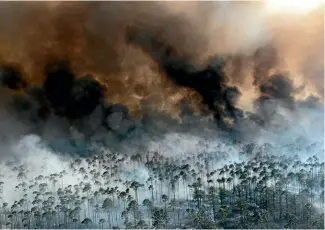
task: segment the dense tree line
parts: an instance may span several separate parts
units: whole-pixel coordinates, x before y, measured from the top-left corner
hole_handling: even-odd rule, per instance
[[[76,158],[71,160],[70,167],[58,173],[49,173],[44,167],[44,173],[33,178],[29,177],[28,167],[23,164],[7,163],[13,172],[12,181],[18,181],[12,192],[20,198],[13,201],[4,201],[6,186],[12,185],[1,182],[1,201],[0,222],[3,228],[226,228],[295,228],[324,229],[324,164],[317,156],[312,154],[306,159],[300,159],[298,155],[289,156],[273,153],[267,145],[263,146],[263,151],[256,151],[248,155],[252,146],[243,148],[246,155],[245,159],[219,164],[226,161],[222,157],[229,159],[225,151],[187,153],[183,155],[167,156],[155,151],[147,151],[134,154],[103,152],[88,158]],[[74,184],[69,184],[70,178],[74,178]]]

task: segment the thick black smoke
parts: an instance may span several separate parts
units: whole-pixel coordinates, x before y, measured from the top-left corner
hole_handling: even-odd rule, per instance
[[[18,118],[33,127],[30,132],[42,133],[42,128],[46,122],[51,122],[51,117],[61,117],[66,120],[68,125],[81,134],[77,137],[83,140],[90,139],[99,134],[103,136],[111,133],[118,139],[129,137],[130,131],[136,131],[137,135],[142,135],[141,132],[151,132],[150,129],[155,129],[156,133],[176,130],[177,122],[170,121],[165,117],[161,119],[166,121],[163,125],[157,126],[152,118],[153,114],[146,114],[140,123],[135,122],[129,114],[128,109],[122,105],[112,105],[106,102],[104,87],[90,75],[77,78],[71,67],[66,62],[58,62],[45,66],[44,83],[42,87],[28,86],[22,77],[21,70],[15,67],[15,75],[6,65],[2,70],[8,83],[2,86],[13,91],[12,100],[12,106]],[[242,132],[238,129],[243,121],[253,122],[255,126],[262,128],[272,125],[272,121],[282,119],[279,108],[294,110],[296,106],[313,107],[318,106],[319,102],[316,97],[311,97],[304,101],[296,102],[294,98],[295,89],[291,80],[284,74],[271,75],[258,86],[260,96],[255,102],[255,111],[244,111],[236,106],[241,94],[240,89],[229,84],[229,79],[225,71],[225,60],[219,57],[213,58],[205,68],[195,66],[184,58],[177,57],[170,48],[155,44],[154,48],[159,48],[161,52],[145,49],[152,56],[168,79],[178,86],[185,87],[195,91],[201,96],[202,102],[206,107],[212,114],[218,130],[231,133]],[[66,127],[64,132],[71,132],[71,128]],[[181,116],[189,114],[189,111]]]
[[[26,83],[23,78],[21,71],[18,66],[14,65],[3,65],[0,71],[0,79],[2,86],[9,87],[7,88],[15,90],[17,89],[21,89],[25,87],[26,87]]]
[[[71,90],[73,86],[75,78],[73,74],[67,64],[61,64],[48,65],[46,69],[46,77],[45,81],[44,86],[45,93],[48,99],[51,104],[55,114],[62,115],[67,115],[69,107],[69,99],[71,94]]]
[[[292,82],[288,77],[283,74],[276,74],[269,76],[268,80],[260,85],[259,84],[260,97],[256,100],[254,104],[255,106],[256,112],[259,116],[263,118],[263,123],[268,123],[274,118],[279,115],[278,111],[280,107],[281,108],[289,109],[287,110],[292,111],[296,108],[296,102],[294,96],[295,89]]]
[[[230,133],[241,132],[242,123],[253,124],[249,132],[267,128],[280,119],[282,107],[292,112],[298,107],[317,107],[321,102],[312,96],[305,101],[295,101],[296,90],[290,78],[284,74],[269,75],[277,68],[280,57],[276,46],[268,45],[260,48],[253,54],[235,54],[234,59],[220,55],[198,63],[194,62],[206,52],[204,41],[209,40],[200,29],[193,31],[199,25],[188,23],[185,15],[173,14],[164,8],[165,12],[158,13],[159,4],[154,4],[148,7],[140,4],[136,11],[123,4],[114,4],[104,10],[96,4],[84,5],[71,16],[70,11],[79,4],[62,4],[63,13],[59,7],[50,19],[45,11],[40,10],[45,20],[40,25],[45,31],[38,30],[35,34],[29,32],[33,28],[27,28],[28,34],[33,34],[25,41],[33,41],[38,36],[49,46],[23,52],[28,57],[18,60],[32,60],[32,64],[26,62],[26,69],[31,68],[37,76],[26,76],[21,66],[4,64],[0,69],[0,81],[11,99],[10,108],[19,121],[33,128],[29,132],[43,133],[46,127],[55,127],[66,133],[73,133],[82,139],[95,139],[99,136],[127,137],[133,131],[140,135],[151,130],[166,132],[189,130],[189,126],[196,130],[198,120],[201,127],[205,126]],[[254,88],[258,94],[253,111],[246,111],[240,107],[238,102],[246,92],[241,87],[246,81],[243,69],[251,63],[253,81],[250,87]],[[165,99],[171,95],[180,92],[182,100],[175,99],[175,105],[179,106],[181,124],[170,116],[159,112],[157,108],[166,108],[158,105],[146,110],[147,103],[166,104],[173,101]],[[142,120],[136,121],[131,117],[127,108],[133,112],[136,106],[142,113]],[[190,104],[199,104],[201,115],[196,116],[189,108]],[[47,52],[59,60],[64,59],[70,62],[55,61],[43,66],[48,60]],[[143,66],[149,64],[145,71],[154,73],[148,77],[141,76]],[[213,121],[202,122],[206,114],[212,114]],[[190,101],[193,95],[200,98],[201,103]],[[225,70],[228,64],[236,67],[229,73]],[[122,105],[111,104],[116,93],[115,101],[122,102]],[[129,18],[123,19],[127,12],[133,12]],[[160,95],[157,100],[153,99],[157,91]],[[42,79],[41,83],[36,83],[38,76]],[[185,42],[181,41],[183,37],[190,37]],[[165,85],[173,89],[164,91]],[[83,75],[89,71],[94,75]],[[53,31],[45,29],[54,27]],[[221,39],[219,46],[224,45]]]
[[[211,65],[206,68],[202,70],[197,70],[193,72],[189,72],[183,67],[172,61],[167,62],[162,64],[163,69],[169,78],[179,85],[193,89],[201,95],[203,103],[207,105],[210,110],[213,111],[214,117],[221,127],[225,128],[227,118],[231,119],[234,122],[236,122],[238,117],[242,117],[243,115],[242,111],[236,107],[236,103],[240,93],[239,89],[236,87],[231,87],[226,84],[228,79],[223,69],[224,67],[222,63]]]
[[[268,128],[270,126],[283,126],[285,118],[280,111],[283,108],[293,112],[297,106],[300,106],[301,102],[297,102],[294,97],[298,89],[295,88],[292,81],[287,74],[280,73],[276,74],[272,74],[276,69],[279,59],[277,51],[271,44],[260,48],[256,51],[252,57],[243,56],[242,58],[217,57],[213,58],[207,66],[202,68],[195,66],[187,59],[178,55],[176,48],[158,40],[153,36],[142,31],[131,31],[128,35],[128,40],[134,45],[138,46],[155,60],[163,73],[172,81],[177,85],[189,88],[195,91],[201,96],[203,104],[213,113],[214,119],[221,130],[229,132],[240,132],[240,127],[242,122],[251,123],[262,129]],[[234,62],[240,65],[245,58],[247,62],[253,63],[253,85],[250,87],[255,87],[260,95],[254,102],[254,111],[244,111],[236,106],[241,94],[239,88],[230,84],[230,76],[236,84],[236,77],[227,75],[225,70],[227,62]],[[309,99],[313,101],[317,103],[315,100]]]
[[[126,107],[121,105],[107,104],[104,97],[104,87],[90,75],[77,78],[67,62],[55,62],[45,66],[44,77],[44,83],[41,87],[33,86],[29,86],[22,77],[22,69],[12,65],[6,65],[0,68],[2,79],[2,85],[3,89],[7,88],[10,90],[6,96],[10,98],[9,103],[10,110],[17,120],[30,127],[27,132],[42,134],[45,123],[51,123],[54,117],[61,117],[77,129],[80,133],[86,137],[91,136],[100,127],[104,127],[106,132],[111,131],[117,135],[123,135],[129,131],[134,125]],[[61,131],[69,132],[70,128],[66,127]]]
[[[72,71],[67,64],[55,64],[55,65],[47,67],[45,75],[46,79],[44,85],[45,93],[53,109],[55,114],[67,117],[69,119],[77,119],[88,115],[92,113],[99,103],[103,96],[102,89],[101,85],[90,76],[86,76],[78,79],[76,79]]]
[[[207,67],[203,68],[198,68],[185,59],[177,56],[175,49],[161,42],[157,41],[153,38],[140,32],[138,33],[133,31],[128,34],[128,40],[133,44],[141,47],[144,51],[149,53],[155,61],[156,60],[161,70],[171,81],[180,86],[187,87],[194,90],[202,97],[202,101],[213,114],[215,119],[222,129],[228,129],[229,125],[228,122],[236,123],[238,118],[243,117],[243,111],[236,107],[236,103],[241,93],[236,86],[229,86],[228,83],[229,79],[224,70],[225,66],[225,63],[223,59],[218,57],[213,59]]]

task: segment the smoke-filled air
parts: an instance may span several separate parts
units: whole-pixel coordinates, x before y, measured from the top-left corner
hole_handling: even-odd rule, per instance
[[[185,2],[0,2],[0,227],[8,229],[96,229],[139,228],[172,229],[176,228],[217,229],[324,229],[324,4],[318,0],[248,1]]]

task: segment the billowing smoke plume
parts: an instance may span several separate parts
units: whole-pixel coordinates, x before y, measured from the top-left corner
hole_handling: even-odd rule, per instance
[[[228,78],[225,73],[223,61],[218,59],[214,60],[210,65],[203,69],[200,69],[192,65],[188,60],[184,60],[173,52],[173,47],[160,43],[157,41],[149,39],[145,39],[146,35],[140,34],[132,34],[130,38],[131,41],[143,47],[146,51],[150,53],[154,59],[158,62],[161,71],[165,73],[175,84],[192,89],[200,95],[204,104],[212,111],[217,122],[221,121],[228,117],[235,120],[237,116],[242,116],[242,112],[234,106],[240,94],[240,92],[237,87],[231,87],[227,86]],[[150,45],[149,48],[145,46]]]
[[[146,132],[157,135],[168,132],[190,132],[199,126],[241,137],[252,138],[262,130],[285,129],[297,122],[297,114],[307,114],[311,111],[321,111],[323,101],[319,81],[315,84],[307,79],[309,74],[321,74],[323,66],[296,68],[303,62],[304,50],[300,54],[299,61],[295,61],[293,54],[285,49],[283,34],[277,35],[282,28],[265,16],[255,15],[266,24],[256,26],[252,21],[252,12],[261,12],[260,4],[226,3],[140,3],[105,2],[101,3],[17,3],[1,3],[3,20],[0,24],[0,77],[2,89],[2,108],[3,120],[13,120],[17,125],[15,133],[36,133],[48,139],[60,138],[90,140],[117,140],[144,137]],[[221,12],[226,10],[232,15],[242,11],[242,20],[223,18]],[[247,33],[260,33],[253,46]],[[311,24],[321,18],[317,15],[308,19]],[[311,44],[299,38],[301,46]],[[239,37],[229,32],[237,28]],[[247,23],[247,28],[238,28],[243,22]],[[310,88],[316,88],[317,92],[311,93]]]

